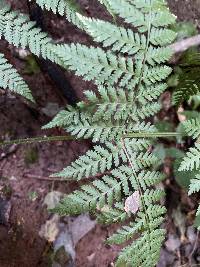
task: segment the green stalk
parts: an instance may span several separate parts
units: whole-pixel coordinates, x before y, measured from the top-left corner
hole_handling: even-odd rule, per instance
[[[24,144],[41,143],[45,142],[64,141],[70,141],[75,140],[77,139],[72,136],[67,136],[63,135],[65,136],[49,136],[30,138],[19,139],[7,141],[0,141],[0,146],[3,146],[15,144]],[[171,132],[139,132],[137,133],[130,133],[123,136],[123,138],[161,138],[174,137],[187,136],[183,133]]]
[[[184,133],[170,132],[140,132],[136,133],[130,133],[124,136],[124,138],[159,138],[176,137],[185,136],[185,134]]]
[[[45,136],[44,137],[40,137],[30,138],[21,139],[6,141],[0,141],[0,146],[3,146],[15,144],[23,144],[40,143],[44,142],[61,141],[65,141],[74,140],[74,138],[70,136],[48,136],[50,137]]]

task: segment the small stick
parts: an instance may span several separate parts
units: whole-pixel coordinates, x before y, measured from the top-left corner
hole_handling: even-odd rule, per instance
[[[200,34],[189,38],[184,39],[180,41],[175,42],[174,44],[170,45],[170,48],[173,50],[174,54],[183,52],[190,48],[191,47],[200,45]]]
[[[41,176],[33,174],[26,173],[24,174],[23,175],[23,176],[31,179],[35,179],[47,181],[52,182],[56,181],[57,182],[66,182],[67,180],[65,179],[53,178]]]

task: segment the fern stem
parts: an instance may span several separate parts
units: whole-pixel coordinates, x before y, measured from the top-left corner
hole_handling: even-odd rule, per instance
[[[158,138],[173,137],[188,136],[184,133],[172,132],[137,132],[139,133],[135,132],[137,133],[129,133],[125,135],[124,134],[124,138]]]
[[[23,139],[19,139],[7,141],[0,141],[0,146],[3,146],[15,144],[23,144],[40,143],[44,142],[61,141],[66,141],[73,140],[75,139],[71,136],[48,136],[50,137],[45,136],[43,137],[27,138]]]
[[[19,139],[7,141],[0,141],[0,146],[3,146],[15,144],[22,144],[41,143],[45,142],[64,141],[71,141],[76,139],[72,136],[68,136],[64,135],[65,136],[49,136],[30,138]],[[171,132],[152,132],[154,133],[148,132],[139,132],[137,133],[130,133],[123,136],[123,138],[157,138],[174,137],[187,136],[187,135],[183,133]]]
[[[142,188],[140,184],[140,182],[137,176],[137,174],[134,167],[133,163],[130,157],[125,144],[124,139],[122,139],[122,143],[124,151],[129,162],[132,170],[132,172],[135,178],[138,188],[139,192],[142,205],[142,207],[145,213],[145,219],[148,226],[149,244],[150,242],[150,235],[151,231],[149,227],[150,220],[147,213],[147,209],[143,198],[143,193]]]

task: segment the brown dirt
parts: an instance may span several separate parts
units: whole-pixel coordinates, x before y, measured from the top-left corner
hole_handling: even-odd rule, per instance
[[[52,189],[68,193],[76,187],[76,184],[55,182],[45,180],[50,173],[60,170],[67,165],[79,155],[84,153],[88,148],[90,144],[86,142],[55,142],[57,143],[42,144],[31,146],[17,146],[14,151],[3,158],[0,153],[0,162],[1,178],[0,183],[1,195],[11,202],[11,211],[8,225],[0,225],[0,267],[44,267],[48,266],[48,253],[49,247],[46,241],[40,238],[38,234],[41,226],[49,216],[42,204],[45,196]],[[17,138],[43,135],[46,132],[40,130],[41,126],[51,119],[44,115],[41,110],[49,102],[59,103],[59,107],[63,107],[67,102],[57,94],[55,90],[54,85],[48,77],[46,73],[41,72],[31,76],[22,74],[27,81],[37,101],[37,106],[33,108],[28,105],[18,96],[13,98],[8,94],[0,95],[0,120],[1,130],[0,135],[2,139],[7,138]],[[87,234],[78,244],[76,250],[77,256],[76,267],[104,267],[113,266],[112,263],[115,259],[119,250],[118,246],[108,246],[103,242],[110,232],[113,232],[113,227],[96,226],[94,230]],[[62,18],[57,18],[46,11],[46,24],[50,32],[55,39],[70,42],[74,42],[91,43],[91,39],[73,27]],[[177,15],[179,20],[194,21],[199,27],[200,13],[200,4],[198,0],[189,1],[183,0],[169,0],[169,4],[172,10]],[[94,1],[82,0],[80,1],[87,14],[106,19],[109,17],[101,7]],[[24,68],[25,63],[17,57],[14,49],[5,42],[1,40],[0,45],[0,51],[6,53],[6,55],[19,70]],[[81,98],[83,90],[92,88],[91,84],[85,82],[71,74],[66,74],[78,96]],[[26,1],[12,1],[13,7],[18,8],[27,13]],[[38,153],[36,162],[32,163],[27,163],[27,155],[33,152],[34,147]],[[32,191],[37,193],[37,199],[34,201],[30,199],[29,195]],[[48,134],[59,134],[58,130],[48,132]],[[8,147],[1,151],[8,153]],[[171,225],[169,220],[167,225]]]

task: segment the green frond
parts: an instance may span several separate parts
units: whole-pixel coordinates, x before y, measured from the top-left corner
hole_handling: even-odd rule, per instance
[[[82,186],[80,190],[75,191],[71,194],[67,195],[58,206],[56,209],[57,212],[63,214],[60,212],[64,211],[65,214],[71,214],[72,211],[74,215],[77,214],[88,211],[93,211],[102,208],[106,205],[112,206],[114,201],[121,201],[122,197],[122,189],[127,192],[127,183],[123,184],[123,181],[118,180],[114,177],[105,175],[101,180],[97,180],[93,181],[90,185],[86,185]]]
[[[130,217],[125,211],[124,208],[124,203],[122,202],[118,202],[114,204],[114,207],[106,206],[101,209],[100,210],[101,213],[99,214],[97,214],[97,218],[98,222],[105,224],[109,224],[119,222],[123,222]]]
[[[175,16],[171,14],[164,0],[99,0],[108,10],[112,15],[118,15],[134,27],[134,31],[130,28],[119,26],[115,23],[106,22],[99,19],[89,18],[80,15],[72,4],[75,0],[34,0],[41,7],[67,17],[69,21],[85,31],[97,42],[101,43],[103,48],[86,46],[81,44],[54,44],[53,40],[44,33],[31,22],[28,17],[16,12],[11,11],[7,5],[0,5],[0,36],[15,46],[27,48],[33,53],[58,64],[86,80],[94,82],[97,86],[95,91],[85,91],[85,99],[74,107],[67,106],[65,110],[59,112],[53,120],[42,128],[46,129],[60,127],[77,138],[91,139],[96,145],[56,175],[74,180],[79,180],[92,177],[97,178],[82,185],[79,189],[64,197],[55,211],[62,215],[77,214],[90,211],[97,214],[98,219],[107,223],[116,222],[123,222],[127,219],[134,217],[135,221],[123,227],[107,241],[120,244],[133,238],[137,238],[131,245],[124,249],[120,255],[117,263],[124,262],[126,266],[143,267],[151,267],[156,265],[161,245],[164,238],[164,231],[158,229],[163,220],[164,208],[157,204],[164,194],[163,190],[156,189],[153,187],[165,178],[162,174],[151,170],[158,160],[151,152],[150,133],[154,138],[155,126],[148,122],[148,118],[160,110],[159,97],[166,89],[168,85],[164,82],[173,69],[163,64],[170,59],[172,52],[168,47],[177,35],[166,27],[175,22]],[[199,168],[200,163],[199,156],[200,145],[196,144],[195,148],[191,149],[181,167],[183,169]],[[134,201],[137,208],[136,212],[128,208]],[[190,193],[198,190],[196,179]],[[5,83],[4,87],[9,87],[10,77]],[[0,65],[7,68],[6,62],[3,61]],[[196,127],[191,134],[197,134]]]
[[[151,65],[153,66],[159,64],[167,62],[172,57],[173,53],[172,49],[168,47],[161,47],[157,48],[150,46],[147,53],[146,57],[146,61]]]
[[[97,175],[99,173],[103,173],[106,171],[110,170],[113,166],[118,167],[120,163],[121,159],[122,160],[126,162],[126,157],[123,151],[122,147],[109,143],[105,143],[104,147],[99,145],[98,146],[94,146],[93,150],[89,150],[86,154],[80,157],[69,166],[59,173],[52,176],[65,177],[69,179],[74,179],[79,180],[82,178],[88,178],[88,177]]]
[[[135,234],[137,234],[141,231],[148,229],[148,225],[146,224],[146,214],[147,214],[151,214],[152,211],[152,213],[151,217],[152,221],[151,223],[154,223],[154,229],[156,228],[162,223],[163,219],[162,215],[165,214],[165,209],[164,209],[159,206],[152,206],[150,205],[146,213],[140,212],[138,212],[137,216],[134,223],[132,222],[128,225],[130,226],[122,226],[117,232],[107,239],[107,242],[110,244],[121,244],[128,241],[129,239],[133,238]],[[159,209],[155,212],[155,207]]]
[[[8,62],[4,55],[0,53],[0,87],[4,88],[2,89],[7,89],[7,88],[12,91],[23,96],[24,97],[34,102],[34,100],[27,84],[26,83],[18,73],[16,69],[10,64]]]
[[[11,11],[9,6],[4,3],[3,7],[0,10],[0,39],[2,36],[10,43],[17,47],[28,48],[31,52],[37,56],[41,56],[45,59],[49,58],[48,59],[59,64],[61,64],[60,60],[54,52],[54,46],[53,41],[46,33],[42,32],[40,28],[36,27],[36,22],[30,21],[28,16],[20,13],[17,11]]]
[[[148,187],[150,187],[154,185],[158,184],[165,179],[165,177],[162,173],[154,171],[146,171],[142,170],[140,173],[139,171],[138,178],[140,182],[140,186],[141,184],[142,189],[146,191]]]
[[[165,237],[165,231],[161,229],[157,229],[148,233],[148,231],[145,231],[140,238],[136,240],[129,246],[124,249],[119,256],[116,266],[121,266],[121,264],[125,264],[125,266],[147,267],[151,267],[156,265],[160,255],[160,247]]]
[[[150,41],[153,45],[158,46],[162,46],[170,44],[175,40],[177,35],[174,31],[167,29],[152,28],[151,32]]]
[[[66,126],[73,121],[78,121],[79,119],[79,114],[76,109],[70,106],[67,106],[66,110],[63,110],[58,113],[50,122],[42,127],[42,129],[48,129],[56,127],[64,127]]]
[[[143,80],[146,85],[149,85],[154,84],[158,82],[160,82],[164,80],[169,76],[173,69],[167,66],[155,66],[157,67],[150,68],[146,68],[146,69],[143,76]]]
[[[184,101],[189,99],[191,96],[196,95],[200,92],[200,87],[199,72],[200,70],[197,66],[196,68],[192,68],[185,71],[179,76],[179,81],[178,85],[173,93],[172,99],[172,103],[177,106],[184,102]]]
[[[38,5],[43,9],[45,9],[50,10],[56,14],[57,13],[62,16],[66,15],[67,20],[82,29],[83,29],[83,26],[77,15],[77,12],[80,12],[80,8],[76,1],[74,0],[35,0]]]
[[[110,244],[121,244],[127,241],[132,238],[133,238],[134,234],[135,234],[142,230],[143,226],[145,223],[145,219],[143,218],[134,223],[132,222],[128,225],[130,226],[122,226],[122,228],[117,231],[117,232],[107,239],[107,243]]]
[[[160,95],[167,89],[168,85],[164,83],[160,83],[152,86],[142,86],[139,88],[139,92],[137,98],[140,103],[145,104],[150,102],[154,100],[157,100]]]
[[[130,55],[132,55],[136,53],[141,50],[144,51],[146,47],[146,37],[145,35],[141,35],[141,37],[138,33],[134,33],[131,29],[127,29],[123,28],[102,20],[89,18],[79,15],[80,20],[81,20],[84,25],[84,28],[89,35],[93,37],[94,41],[102,43],[104,47],[111,47],[111,48],[114,52],[127,53]]]
[[[159,111],[161,107],[159,103],[149,103],[140,107],[136,105],[135,97],[133,92],[126,92],[120,88],[116,89],[112,87],[104,88],[106,87],[99,87],[98,92],[99,96],[93,92],[89,91],[85,91],[86,99],[86,103],[82,102],[78,104],[79,107],[84,109],[90,106],[90,107],[94,114],[93,117],[93,121],[97,121],[101,120],[106,121],[113,119],[116,121],[125,121],[129,117],[135,122],[142,118],[143,119],[149,117],[153,115]],[[156,96],[156,91],[155,94]]]
[[[159,189],[155,190],[156,189],[149,190],[151,189],[147,189],[144,194],[143,197],[144,202],[146,206],[148,206],[159,201],[161,198],[165,196],[165,192],[163,190]]]
[[[132,115],[132,119],[136,121],[138,120],[138,116],[137,112],[136,107],[134,104],[134,92],[127,92],[121,88],[115,89],[117,88],[111,87],[105,87],[99,86],[98,89],[98,95],[91,91],[85,91],[86,101],[83,105],[84,108],[90,106],[94,114],[93,116],[93,120],[96,121],[103,120],[105,121],[113,119],[116,121],[120,121],[121,120],[125,121],[130,115],[131,114]]]
[[[189,191],[188,194],[190,195],[192,194],[200,191],[200,175],[196,175],[195,179],[192,179],[190,185]]]
[[[188,135],[193,137],[195,139],[199,137],[200,135],[200,122],[199,118],[194,119],[188,120],[182,123],[184,127],[184,129]]]
[[[88,47],[84,45],[78,44],[73,44],[69,45],[57,45],[55,49],[55,53],[57,53],[58,58],[61,58],[63,62],[63,67],[67,68],[70,70],[75,71],[75,75],[81,76],[87,81],[93,80],[97,84],[103,84],[105,83],[111,86],[119,82],[119,85],[123,87],[125,86],[129,87],[134,85],[137,83],[137,79],[134,79],[134,67],[133,60],[130,58],[126,59],[125,57],[116,56],[110,52],[106,52],[99,48],[92,47]]]
[[[151,20],[152,25],[155,27],[164,27],[175,23],[176,17],[170,13],[168,9],[166,8],[159,8],[153,4],[156,1],[149,1],[149,6],[147,9],[147,1],[143,0],[139,3],[138,1],[118,0],[108,0],[109,3],[112,11],[116,14],[123,18],[126,22],[131,24],[135,27],[137,27],[140,32],[144,32],[148,31],[149,27],[149,20]]]
[[[187,152],[185,157],[183,161],[182,161],[180,166],[179,171],[187,171],[195,169],[198,169],[200,166],[200,144],[196,143],[195,145],[196,146],[189,149],[189,152]]]

